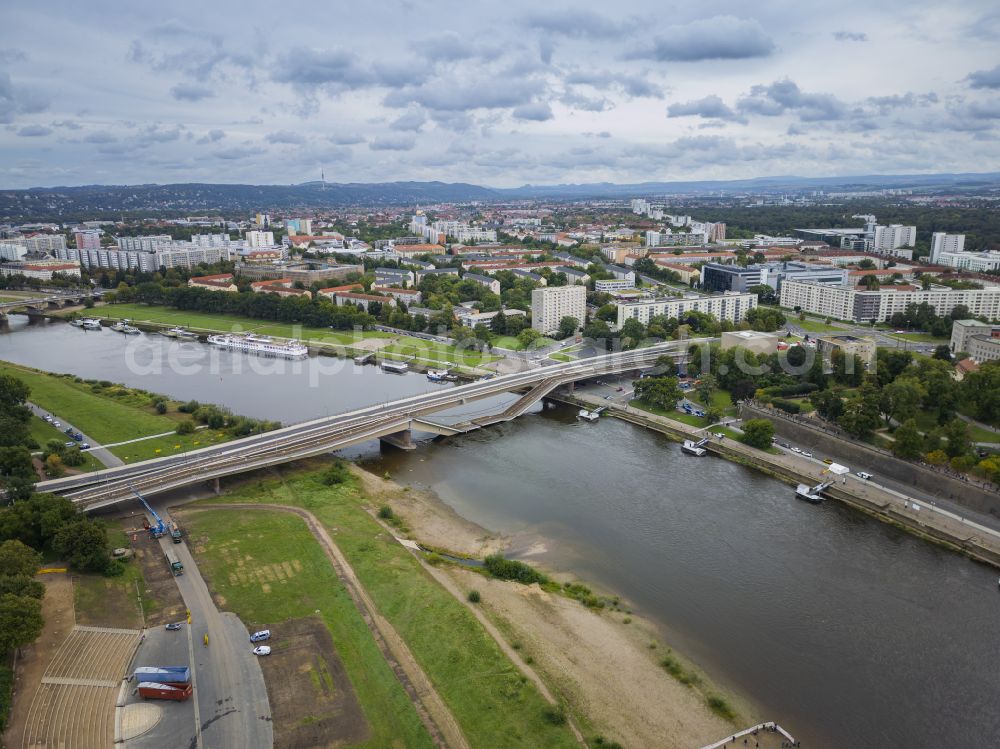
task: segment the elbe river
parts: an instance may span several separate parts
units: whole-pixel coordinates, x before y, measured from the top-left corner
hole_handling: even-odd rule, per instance
[[[1000,594],[997,571],[925,543],[832,502],[816,507],[795,500],[790,486],[722,459],[684,457],[674,442],[610,417],[594,423],[577,422],[571,409],[552,409],[457,438],[424,443],[413,452],[383,451],[374,443],[351,453],[405,483],[431,488],[462,515],[494,531],[511,534],[522,550],[541,539],[549,551],[537,559],[624,596],[638,613],[658,623],[669,643],[702,667],[715,682],[747,696],[767,718],[779,721],[809,748],[1000,747]],[[238,413],[290,423],[440,388],[421,375],[391,375],[343,360],[312,358],[306,362],[261,360],[147,334],[129,338],[109,331],[85,332],[62,323],[34,323],[15,316],[0,332],[0,359],[48,370],[119,382],[187,400],[219,403]],[[463,406],[462,418],[491,411],[489,403]]]

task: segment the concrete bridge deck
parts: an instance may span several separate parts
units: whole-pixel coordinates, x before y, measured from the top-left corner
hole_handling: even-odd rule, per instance
[[[684,357],[690,345],[714,340],[705,338],[667,342],[634,351],[619,352],[492,378],[298,424],[187,453],[40,483],[36,491],[57,493],[73,500],[85,509],[94,509],[133,499],[130,484],[143,494],[150,495],[222,477],[323,454],[376,438],[406,447],[411,430],[453,435],[518,417],[558,386],[585,379],[650,367],[662,356]],[[528,391],[501,413],[453,425],[439,424],[424,418],[431,414],[519,389]]]

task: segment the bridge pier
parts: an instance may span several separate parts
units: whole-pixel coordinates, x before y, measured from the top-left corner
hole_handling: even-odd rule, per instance
[[[216,477],[213,481],[213,490],[216,495],[221,495],[221,487],[220,478]]]
[[[397,432],[385,435],[379,438],[381,443],[403,450],[411,450],[416,449],[416,445],[412,441],[412,432],[409,428]]]

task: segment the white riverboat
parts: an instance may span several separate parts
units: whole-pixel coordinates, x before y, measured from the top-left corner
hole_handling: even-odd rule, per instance
[[[111,326],[111,330],[128,335],[140,334],[142,332],[136,327],[130,325],[128,319],[123,319]]]
[[[409,371],[409,364],[405,362],[401,362],[390,360],[384,360],[379,364],[382,370],[389,373],[403,374]]]
[[[81,327],[85,330],[101,330],[101,320],[93,318],[88,318],[81,321]]]
[[[223,348],[258,355],[279,357],[293,359],[300,359],[308,357],[308,347],[294,339],[287,342],[275,342],[270,337],[251,334],[242,335],[238,334],[220,334],[208,336],[207,340],[209,344]]]
[[[700,457],[705,455],[708,452],[704,446],[709,440],[706,438],[696,442],[691,440],[684,440],[681,446],[682,452],[692,455]]]
[[[181,327],[175,327],[162,332],[163,335],[170,338],[186,340],[196,340],[198,336],[194,333]]]

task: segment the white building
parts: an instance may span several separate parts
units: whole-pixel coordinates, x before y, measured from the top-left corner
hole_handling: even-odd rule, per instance
[[[696,312],[711,314],[718,319],[738,323],[744,319],[748,311],[757,306],[758,300],[756,294],[728,292],[723,294],[710,296],[692,295],[680,298],[669,297],[653,300],[619,304],[617,323],[619,330],[627,319],[637,319],[645,325],[654,317],[661,316],[668,318],[681,318],[685,313]]]
[[[600,279],[595,281],[595,292],[610,293],[623,290],[634,289],[635,285],[634,281],[630,281],[625,279]]]
[[[930,262],[935,263],[939,262],[939,258],[942,253],[960,253],[964,251],[965,238],[965,234],[949,234],[942,232],[934,232],[931,237],[930,258]]]
[[[170,235],[149,235],[147,236],[125,236],[116,238],[116,242],[119,250],[130,251],[152,252],[158,249],[162,245],[166,244],[168,245],[174,241]]]
[[[27,253],[27,249],[24,245],[17,243],[4,241],[6,242],[0,242],[0,260],[4,261],[15,262],[23,260]]]
[[[1000,287],[981,289],[953,289],[935,284],[926,290],[907,287],[886,286],[876,291],[859,290],[848,286],[835,286],[788,279],[781,285],[780,306],[834,318],[859,322],[886,322],[897,312],[905,312],[907,305],[927,302],[938,316],[948,316],[955,307],[965,306],[971,315],[992,319],[1000,319]]]
[[[946,265],[957,269],[983,273],[1000,269],[1000,252],[992,251],[983,253],[971,252],[941,252],[934,261],[939,264]]]
[[[45,234],[41,234],[12,238],[6,241],[24,246],[28,252],[37,253],[51,253],[58,249],[66,248],[66,239],[64,235],[60,234]]]
[[[254,248],[274,246],[274,236],[273,232],[267,231],[261,231],[250,231],[246,232],[246,240],[249,247]]]
[[[978,363],[1000,359],[1000,325],[984,323],[977,320],[956,320],[953,324],[950,346],[951,353],[967,352],[970,358]]]
[[[154,251],[138,251],[109,248],[89,249],[66,248],[55,252],[57,259],[76,261],[83,267],[119,270],[138,270],[142,272],[156,272],[161,268],[184,267],[191,268],[201,263],[212,264],[230,259],[229,249],[224,247],[199,247],[191,243],[183,242],[174,242]]]
[[[872,249],[883,252],[892,250],[902,247],[913,247],[916,241],[916,227],[895,224],[887,226],[875,225],[872,239]]]
[[[532,327],[546,336],[558,332],[561,320],[565,317],[573,317],[582,326],[586,317],[586,287],[578,285],[570,285],[559,287],[545,287],[532,290]]]

